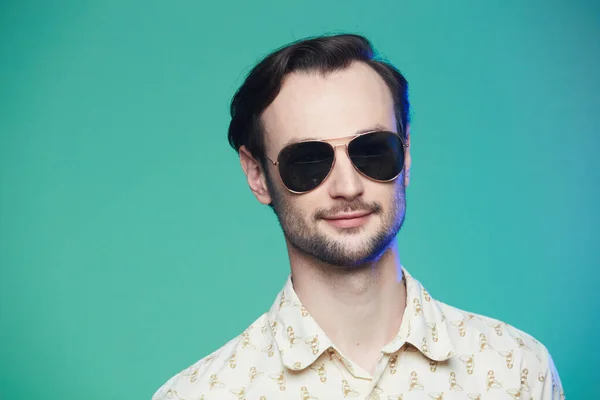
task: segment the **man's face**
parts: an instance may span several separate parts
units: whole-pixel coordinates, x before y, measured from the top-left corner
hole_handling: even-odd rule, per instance
[[[267,162],[266,178],[273,207],[289,244],[299,251],[325,263],[337,266],[357,266],[376,259],[391,245],[403,223],[405,214],[405,194],[404,171],[396,180],[386,183],[372,181],[358,173],[352,165],[343,145],[335,150],[336,163],[328,178],[317,188],[305,194],[293,194],[286,189],[281,180],[277,168]],[[322,139],[338,138],[370,130],[380,130],[397,131],[393,100],[385,83],[373,69],[363,63],[354,63],[347,69],[324,75],[317,73],[298,73],[289,75],[285,80],[280,93],[263,114],[266,154],[274,160],[285,144],[307,138]],[[359,218],[335,219],[341,215],[365,214],[369,214]],[[348,138],[332,143],[347,144]]]

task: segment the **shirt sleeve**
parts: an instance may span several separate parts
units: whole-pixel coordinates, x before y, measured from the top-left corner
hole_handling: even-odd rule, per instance
[[[542,364],[542,370],[536,380],[536,384],[531,397],[542,400],[564,400],[565,396],[561,381],[552,358],[548,350],[544,348]]]

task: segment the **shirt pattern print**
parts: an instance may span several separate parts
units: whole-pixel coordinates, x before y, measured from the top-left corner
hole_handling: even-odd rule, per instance
[[[233,340],[170,379],[153,395],[152,400],[268,400],[287,399],[310,400],[355,399],[382,400],[412,400],[417,399],[452,400],[456,399],[475,400],[560,400],[565,398],[560,379],[551,357],[545,346],[531,336],[501,321],[457,309],[434,299],[420,283],[402,267],[403,277],[407,291],[407,304],[399,331],[393,340],[381,349],[381,355],[373,376],[347,357],[332,343],[296,296],[290,276],[270,309]]]

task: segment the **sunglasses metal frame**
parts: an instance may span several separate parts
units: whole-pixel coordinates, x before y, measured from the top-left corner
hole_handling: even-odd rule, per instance
[[[378,180],[367,175],[358,169],[352,160],[348,151],[348,147],[351,142],[357,138],[366,135],[376,133],[390,133],[396,135],[401,141],[403,148],[409,148],[410,144],[401,136],[397,133],[385,130],[374,130],[357,134],[333,138],[323,139],[306,139],[291,143],[283,147],[278,154],[277,161],[274,161],[265,154],[265,158],[270,161],[273,165],[277,167],[280,179],[288,191],[295,194],[304,194],[315,190],[325,182],[333,170],[337,159],[336,154],[336,148],[342,146],[345,148],[346,155],[350,160],[353,167],[359,174],[370,180],[382,183],[394,181],[402,172],[404,169],[404,163],[398,174],[392,178],[387,180]],[[282,151],[288,147],[300,143],[305,143],[308,142],[323,142],[328,144],[333,150],[333,161],[328,173],[318,185],[311,189],[306,191],[294,191],[287,186],[281,177],[281,173],[279,170],[279,157]],[[346,143],[333,145],[329,142],[337,141],[350,138]]]

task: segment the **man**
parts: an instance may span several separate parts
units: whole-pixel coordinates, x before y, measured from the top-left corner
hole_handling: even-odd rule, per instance
[[[407,81],[395,67],[374,58],[372,46],[365,38],[355,35],[336,35],[295,42],[267,56],[250,73],[232,100],[229,141],[238,152],[249,186],[258,201],[273,208],[284,233],[292,272],[271,308],[235,339],[169,380],[155,393],[153,400],[172,399],[322,399],[552,399],[564,398],[561,383],[548,350],[531,336],[495,319],[468,313],[434,300],[401,264],[396,238],[405,218],[405,189],[409,185],[411,165]]]

